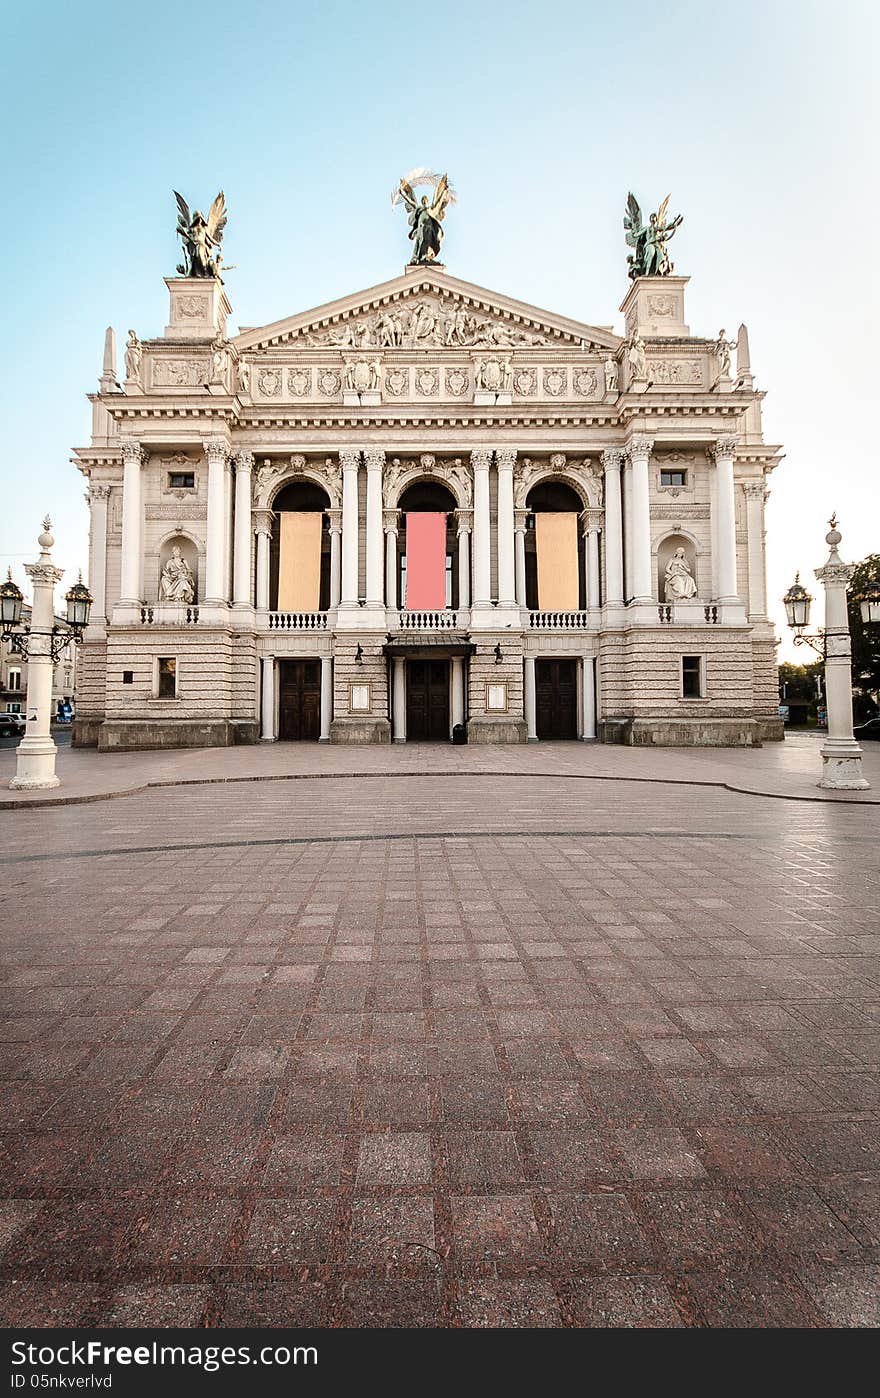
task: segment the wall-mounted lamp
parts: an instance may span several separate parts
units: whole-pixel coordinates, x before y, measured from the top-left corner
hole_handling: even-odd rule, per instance
[[[502,663],[503,659],[503,654],[501,646],[499,641],[494,648],[494,653],[495,663],[498,664]]]
[[[358,644],[353,662],[358,665],[363,665],[363,653],[362,646]]]

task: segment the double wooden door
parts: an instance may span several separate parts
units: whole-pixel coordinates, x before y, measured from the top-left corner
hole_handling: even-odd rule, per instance
[[[536,731],[539,739],[577,739],[577,661],[573,659],[537,659],[536,664]]]
[[[321,659],[279,660],[279,738],[283,740],[318,740],[320,733]]]
[[[407,661],[407,692],[406,729],[408,741],[448,741],[450,736],[450,660],[413,659]]]

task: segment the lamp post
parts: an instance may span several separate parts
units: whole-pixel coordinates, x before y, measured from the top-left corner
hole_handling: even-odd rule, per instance
[[[79,644],[88,621],[92,600],[90,592],[80,579],[66,594],[66,628],[56,622],[54,612],[54,588],[64,573],[53,565],[50,551],[54,543],[48,515],[38,540],[41,551],[37,563],[24,565],[33,585],[33,602],[30,624],[21,623],[23,595],[10,576],[0,589],[0,620],[3,637],[10,642],[11,649],[28,660],[25,734],[18,746],[16,774],[9,784],[12,789],[39,789],[56,787],[61,783],[55,771],[56,746],[51,736],[52,686],[54,665],[69,642]]]
[[[823,769],[819,787],[840,790],[861,790],[870,787],[862,772],[862,751],[853,734],[851,662],[851,646],[847,607],[847,591],[855,566],[843,562],[837,552],[842,535],[837,527],[836,515],[832,515],[826,541],[830,547],[826,565],[813,571],[825,590],[825,626],[823,631],[810,635],[806,633],[812,598],[800,583],[798,574],[783,600],[788,624],[793,630],[795,645],[808,644],[824,658],[827,719],[827,737],[822,749]],[[862,617],[866,622],[873,620],[870,609],[873,598],[861,602]]]

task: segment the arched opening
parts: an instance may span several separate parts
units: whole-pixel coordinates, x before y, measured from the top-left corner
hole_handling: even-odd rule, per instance
[[[398,529],[398,595],[401,608],[406,606],[407,541],[406,518],[408,513],[437,513],[446,515],[445,566],[446,570],[445,593],[445,607],[456,609],[459,605],[459,593],[456,518],[457,503],[453,494],[446,486],[434,481],[422,478],[410,485],[401,495],[397,505],[400,515]]]
[[[572,514],[579,516],[584,507],[580,495],[569,485],[559,480],[546,480],[538,483],[529,491],[526,501],[527,514],[525,543],[526,583],[526,606],[531,610],[539,609],[538,562],[535,515],[543,513],[550,514]],[[579,528],[576,534],[578,585],[577,609],[586,609],[586,570],[584,552],[580,543]]]
[[[195,541],[183,534],[175,534],[164,541],[160,547],[158,563],[157,600],[163,604],[193,605],[199,602],[199,568],[198,549]]]
[[[273,515],[270,554],[269,602],[270,610],[278,610],[279,580],[279,571],[281,552],[281,515],[286,512],[297,512],[312,514],[321,513],[319,610],[328,610],[330,598],[330,550],[329,517],[330,499],[326,491],[318,484],[307,480],[298,480],[283,486],[272,502]]]
[[[672,603],[689,599],[688,594],[699,597],[700,583],[697,572],[697,554],[694,541],[683,533],[672,533],[659,542],[657,550],[657,564],[658,598],[661,603]],[[671,562],[673,566],[667,578],[667,571]],[[692,579],[693,592],[688,578]]]

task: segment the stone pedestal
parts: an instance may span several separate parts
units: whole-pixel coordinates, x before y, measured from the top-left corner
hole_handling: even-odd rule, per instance
[[[684,338],[690,336],[690,330],[684,319],[684,293],[689,277],[665,276],[661,277],[641,277],[632,282],[630,289],[620,307],[625,319],[626,333],[629,338],[636,333],[643,337]]]
[[[217,278],[166,278],[165,282],[170,294],[169,322],[164,331],[165,339],[184,340],[214,340],[218,335],[225,336],[227,319],[232,309],[226,297],[222,282]]]

